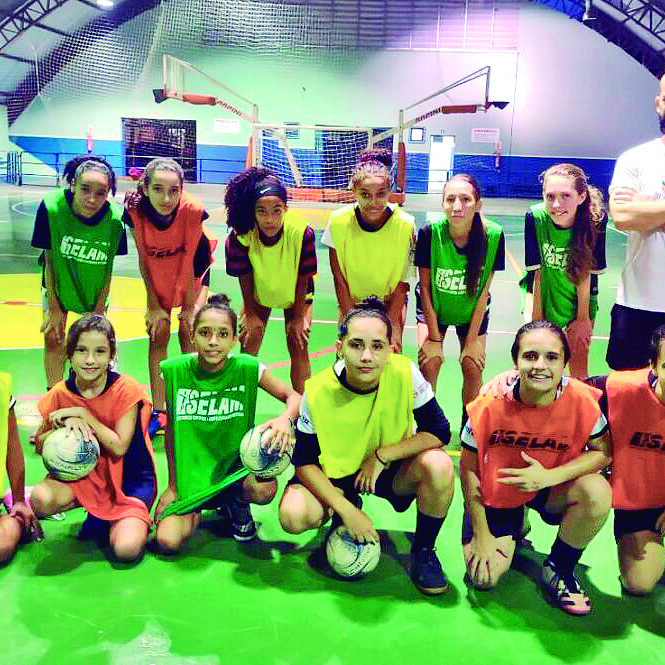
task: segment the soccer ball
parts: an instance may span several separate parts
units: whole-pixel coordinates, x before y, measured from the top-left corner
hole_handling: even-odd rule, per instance
[[[344,526],[339,526],[330,533],[326,545],[326,555],[330,566],[340,577],[351,578],[368,573],[375,569],[379,561],[381,550],[379,543],[368,543],[362,544],[353,539]]]
[[[49,434],[45,439],[42,450],[42,460],[50,475],[57,480],[68,482],[78,480],[89,474],[95,467],[100,455],[100,448],[97,440],[93,435],[90,441],[86,441],[75,433],[65,428],[58,428]]]
[[[269,440],[272,431],[269,427],[261,433],[258,426],[249,430],[243,437],[240,444],[240,456],[242,463],[259,479],[273,479],[287,469],[291,462],[291,458],[288,452],[281,453],[277,451],[269,453],[263,444]]]

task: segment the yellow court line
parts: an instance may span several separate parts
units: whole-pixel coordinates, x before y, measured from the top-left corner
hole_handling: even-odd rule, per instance
[[[514,271],[518,278],[521,278],[523,272],[512,253],[506,248],[505,251],[506,256]]]

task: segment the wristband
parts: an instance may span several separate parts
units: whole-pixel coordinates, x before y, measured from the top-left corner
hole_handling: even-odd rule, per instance
[[[377,459],[384,467],[388,466],[388,462],[382,460],[378,453],[378,448],[374,451]]]

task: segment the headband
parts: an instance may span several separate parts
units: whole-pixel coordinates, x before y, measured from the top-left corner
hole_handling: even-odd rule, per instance
[[[267,183],[269,184],[257,185],[254,192],[254,202],[258,201],[261,198],[267,196],[276,196],[282,200],[285,204],[287,201],[287,192],[285,187],[280,183]]]

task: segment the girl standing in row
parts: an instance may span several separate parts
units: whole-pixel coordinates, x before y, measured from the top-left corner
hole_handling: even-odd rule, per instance
[[[486,337],[489,321],[490,285],[495,271],[505,269],[505,240],[501,226],[480,216],[482,202],[478,184],[472,176],[458,173],[444,185],[443,202],[444,219],[420,230],[418,235],[415,263],[419,271],[419,297],[416,301],[420,369],[435,390],[439,372],[444,360],[442,346],[448,326],[455,325],[460,345],[460,363],[463,375],[462,399],[463,407],[476,397],[482,383],[482,373],[485,363]]]
[[[226,240],[226,270],[229,275],[238,277],[243,297],[243,308],[240,319],[240,338],[242,352],[256,355],[260,349],[271,310],[276,307],[284,311],[287,346],[291,360],[291,384],[296,391],[302,393],[305,380],[311,373],[308,351],[308,343],[311,324],[314,283],[317,268],[314,230],[288,208],[286,188],[274,174],[264,168],[250,168],[232,179],[226,189],[225,198],[229,226],[233,229]]]
[[[401,352],[403,330],[405,323],[409,273],[414,240],[414,218],[399,207],[389,204],[392,156],[387,150],[371,149],[361,153],[351,177],[351,186],[357,202],[332,212],[321,243],[329,248],[330,263],[340,312],[340,320],[344,318],[353,306],[370,296],[376,296],[385,303],[392,326],[391,345],[396,352]]]
[[[217,240],[203,223],[208,216],[201,201],[183,190],[184,174],[181,166],[172,159],[158,158],[148,163],[139,181],[137,192],[126,197],[124,221],[131,228],[137,249],[140,269],[147,293],[146,328],[149,338],[148,358],[151,388],[155,411],[151,424],[151,435],[164,426],[165,403],[164,386],[160,374],[160,362],[166,358],[171,329],[171,311],[180,306],[178,333],[181,351],[186,353],[191,351],[191,323],[197,307],[205,303],[209,282],[209,272]]]
[[[43,269],[42,278],[44,353],[47,388],[54,386],[63,376],[65,357],[65,332],[68,312],[103,314],[106,310],[114,258],[127,253],[126,235],[122,223],[122,210],[117,204],[108,201],[108,195],[116,193],[115,175],[110,165],[103,158],[88,156],[74,158],[65,166],[64,177],[68,186],[48,193],[39,206],[32,238],[32,246],[43,250],[40,260]]]
[[[605,235],[591,217],[590,199],[586,175],[577,165],[563,163],[552,166],[543,173],[543,202],[531,207],[525,218],[525,260],[527,272],[535,272],[532,320],[545,319],[566,330],[571,349],[570,372],[572,376],[583,377],[588,376],[588,356],[594,320],[598,309],[597,280],[591,278],[605,270]]]

